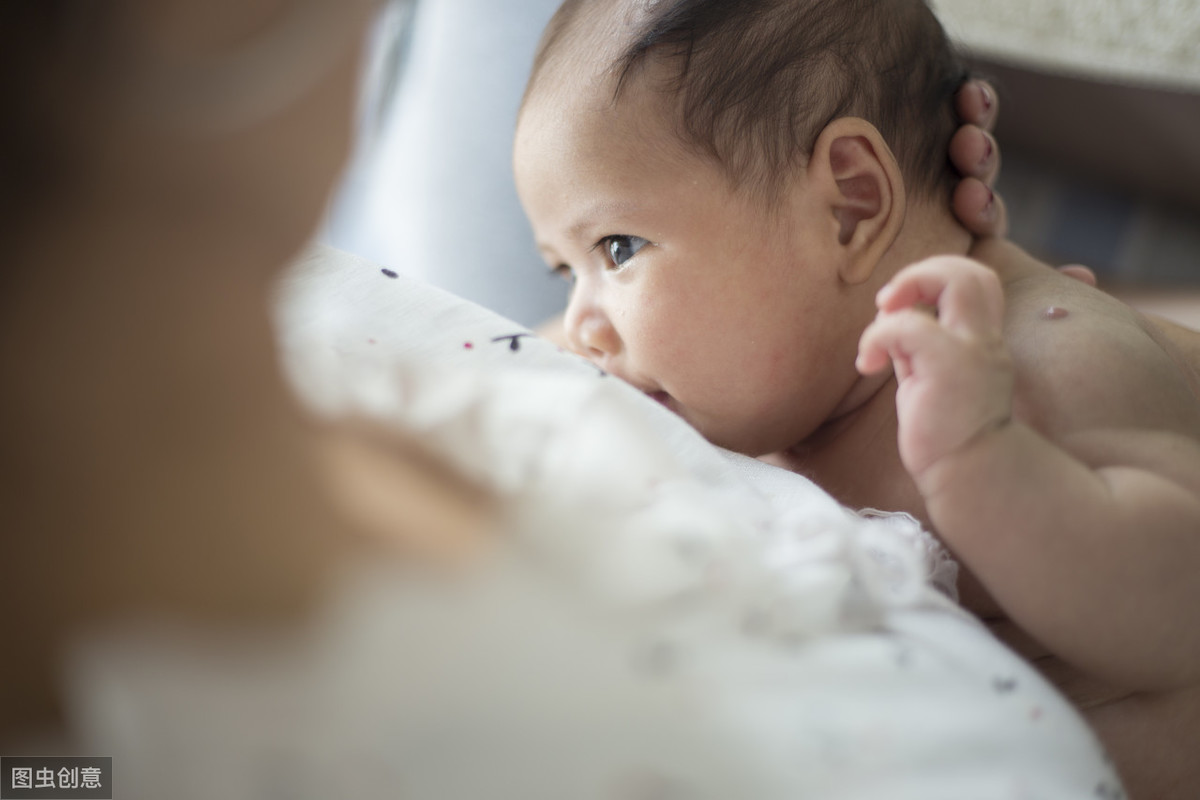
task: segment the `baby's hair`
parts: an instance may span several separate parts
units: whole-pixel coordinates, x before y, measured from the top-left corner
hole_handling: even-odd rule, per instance
[[[805,163],[820,132],[837,117],[860,116],[875,125],[894,152],[911,191],[932,194],[951,191],[957,179],[948,159],[949,142],[957,127],[953,96],[969,75],[925,0],[659,0],[645,3],[627,44],[611,66],[616,81],[614,100],[650,67],[666,67],[660,88],[676,99],[676,123],[681,140],[717,161],[734,184],[774,200],[796,167]],[[580,12],[597,0],[566,0],[547,29],[533,69],[535,78]]]

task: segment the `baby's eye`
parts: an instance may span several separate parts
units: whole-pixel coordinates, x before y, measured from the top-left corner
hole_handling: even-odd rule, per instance
[[[624,235],[614,235],[603,238],[600,243],[613,265],[619,268],[651,242],[640,237]]]

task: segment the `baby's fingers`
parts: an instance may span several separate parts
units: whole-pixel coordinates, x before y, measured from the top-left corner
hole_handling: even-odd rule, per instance
[[[951,344],[935,318],[928,314],[917,310],[902,310],[889,313],[881,313],[865,331],[860,339],[856,367],[861,374],[868,375],[882,371],[891,363],[895,370],[898,380],[903,381],[914,371],[914,361],[949,357]]]
[[[978,263],[958,256],[935,256],[902,269],[877,295],[876,304],[882,312],[891,312],[922,305],[936,309],[938,319],[945,328],[959,335],[991,338],[999,334],[1003,315],[1003,289],[995,272]]]

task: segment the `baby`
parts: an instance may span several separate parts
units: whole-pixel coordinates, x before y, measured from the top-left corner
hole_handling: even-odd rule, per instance
[[[1200,748],[1200,628],[1190,620],[1200,595],[1200,335],[1145,318],[1084,282],[1062,275],[1003,242],[976,243],[949,211],[955,177],[945,155],[956,126],[952,101],[966,74],[924,0],[567,0],[546,31],[519,120],[514,158],[519,193],[547,263],[575,281],[564,324],[571,347],[675,411],[714,443],[804,472],[847,505],[909,511],[935,530],[967,567],[963,601],[1044,668],[1088,714],[1138,796],[1194,797],[1200,794],[1200,770],[1190,756]]]

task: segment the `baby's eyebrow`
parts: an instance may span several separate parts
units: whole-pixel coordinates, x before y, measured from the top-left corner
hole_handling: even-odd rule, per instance
[[[591,229],[595,227],[597,219],[621,218],[631,216],[637,207],[632,203],[624,201],[607,201],[598,203],[590,207],[583,213],[567,228],[567,235],[573,240],[577,240]],[[606,231],[606,233],[613,233],[616,231]]]

